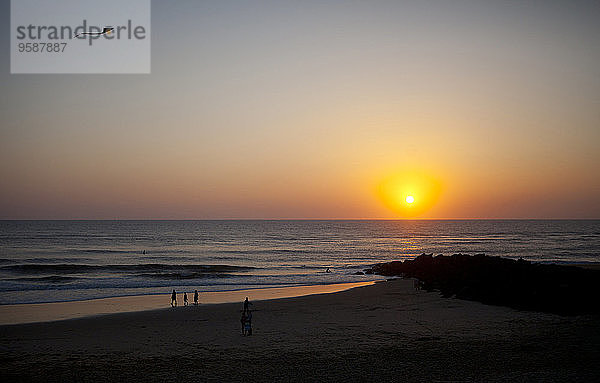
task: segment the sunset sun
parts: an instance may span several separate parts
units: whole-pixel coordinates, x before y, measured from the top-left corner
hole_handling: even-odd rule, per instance
[[[413,169],[411,170],[400,170],[393,172],[388,176],[382,179],[377,186],[376,191],[377,196],[381,203],[397,216],[409,218],[421,216],[430,210],[437,202],[442,191],[441,181],[434,176],[432,172],[419,169]]]

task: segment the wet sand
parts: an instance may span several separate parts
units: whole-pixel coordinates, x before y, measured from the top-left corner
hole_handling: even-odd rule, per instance
[[[169,307],[172,293],[168,292],[164,294],[127,296],[77,301],[33,304],[0,305],[0,325],[28,323],[43,322],[79,318],[88,316],[152,310]],[[332,293],[356,287],[373,284],[375,282],[358,282],[337,284],[285,287],[214,292],[199,292],[199,304],[210,304],[239,302],[250,296],[257,300],[273,299],[323,293]],[[184,306],[183,293],[179,292],[177,296],[178,306]],[[193,292],[188,292],[189,305],[193,303]]]
[[[261,382],[284,381],[515,381],[600,381],[600,318],[593,316],[562,317],[557,315],[520,311],[468,301],[441,298],[439,294],[415,290],[411,280],[397,280],[335,293],[254,302],[253,336],[241,336],[239,317],[242,303],[207,305],[108,315],[44,323],[0,326],[0,381],[179,381],[230,381]]]

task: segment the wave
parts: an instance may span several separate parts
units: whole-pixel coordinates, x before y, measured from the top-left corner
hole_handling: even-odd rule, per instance
[[[296,280],[281,278],[269,278],[265,279],[245,278],[241,279],[237,278],[225,279],[213,278],[206,280],[182,279],[178,280],[168,279],[152,279],[144,280],[117,278],[103,279],[99,280],[86,278],[68,283],[48,283],[44,284],[10,280],[0,281],[0,305],[8,303],[6,294],[18,292],[19,293],[36,292],[45,296],[63,297],[58,300],[68,300],[70,296],[78,294],[84,291],[93,291],[101,297],[113,296],[127,288],[130,295],[137,295],[149,289],[157,293],[169,291],[174,288],[179,291],[186,286],[204,291],[226,291],[256,288],[268,286],[273,287],[323,285],[341,283],[359,282],[383,279],[385,277],[375,276],[369,277],[350,275],[345,275],[333,280],[311,279]],[[40,295],[33,295],[24,297],[30,302],[39,301]]]
[[[68,249],[67,252],[71,251],[74,252],[90,253],[95,254],[102,254],[107,253],[112,254],[110,253],[119,254],[135,253],[139,254],[143,252],[139,250],[125,250],[103,249]]]
[[[232,278],[240,275],[221,273],[195,273],[172,272],[170,273],[149,273],[135,274],[136,277],[160,280],[184,280],[213,278],[218,279]],[[27,282],[51,284],[57,284],[87,281],[93,284],[104,279],[88,278],[83,278],[71,276],[51,275],[52,276],[34,277],[23,277],[4,279],[3,282],[12,283],[18,283]]]
[[[252,270],[257,268],[246,266],[218,265],[168,264],[150,264],[116,265],[97,265],[75,264],[21,264],[17,265],[0,266],[0,271],[13,273],[26,274],[41,274],[58,273],[69,274],[78,273],[101,272],[141,273],[148,272],[173,271],[208,274],[211,273],[218,273],[239,272]]]
[[[172,273],[145,273],[139,274],[136,276],[153,279],[176,280],[190,279],[209,278],[228,278],[238,276],[240,276],[235,274],[213,273],[199,273],[195,272],[191,273],[179,273],[176,272]]]
[[[51,275],[53,276],[37,277],[25,277],[15,278],[7,280],[9,282],[32,282],[53,283],[63,283],[75,281],[82,279],[80,278],[65,276]]]
[[[311,249],[296,249],[283,248],[279,249],[255,249],[233,250],[215,250],[211,253],[218,254],[248,255],[276,255],[283,254],[287,255],[291,254],[314,255],[331,255],[344,254],[346,250],[340,249],[317,249],[319,248]]]
[[[80,262],[93,261],[93,259],[89,258],[60,257],[53,258],[51,257],[39,257],[35,258],[16,258],[12,259],[6,258],[0,258],[0,264],[5,264],[10,263],[14,264],[31,263],[36,263],[43,262],[43,264],[54,263],[61,263],[66,261],[75,262]]]

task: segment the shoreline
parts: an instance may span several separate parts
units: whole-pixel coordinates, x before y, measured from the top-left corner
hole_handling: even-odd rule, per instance
[[[290,298],[318,294],[333,293],[376,283],[376,280],[366,282],[355,282],[300,286],[260,288],[207,292],[199,292],[199,306],[193,305],[193,293],[188,293],[189,306],[183,306],[183,292],[177,292],[178,307],[174,308],[170,307],[170,292],[159,294],[133,295],[61,302],[10,304],[11,305],[0,305],[0,326],[57,321],[96,316],[123,313],[133,313],[145,311],[167,309],[190,309],[206,305],[242,302],[246,296],[251,297],[250,301]]]
[[[101,315],[108,315],[122,313],[129,313],[170,308],[170,292],[151,294],[129,295],[79,300],[35,303],[24,303],[0,305],[0,326],[66,320]],[[314,294],[333,293],[362,286],[371,285],[385,280],[378,281],[350,282],[325,284],[241,289],[235,290],[200,292],[199,305],[231,303],[240,302],[248,295],[252,301],[285,298],[290,298]],[[573,262],[557,263],[553,262],[545,263],[539,262],[538,264],[553,264],[563,266],[574,266],[582,269],[593,270],[600,270],[600,262]],[[183,308],[183,291],[177,293],[178,303],[178,308]],[[195,307],[192,302],[193,298],[193,292],[188,292],[189,307]]]
[[[0,306],[0,326],[66,320],[101,315],[107,315],[121,313],[129,313],[170,308],[170,292],[161,293],[117,296],[67,301],[32,303],[4,304]],[[200,292],[199,305],[241,302],[247,296],[251,297],[251,301],[284,298],[290,298],[314,294],[331,293],[373,284],[386,280],[372,280],[361,282],[351,282],[324,284],[276,287],[264,287],[233,290]],[[600,262],[567,262],[563,263],[551,262],[536,262],[536,264],[544,265],[574,266],[582,269],[593,270],[600,270]],[[183,307],[183,291],[177,293],[178,303],[178,308]],[[189,307],[193,307],[193,292],[188,292]]]

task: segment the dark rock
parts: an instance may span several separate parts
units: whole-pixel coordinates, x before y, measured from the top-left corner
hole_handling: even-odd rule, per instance
[[[365,275],[365,273],[360,271],[356,271],[358,272],[353,273],[353,275]]]
[[[428,254],[422,254],[413,260],[397,261],[374,265],[371,270],[373,273],[385,276],[400,276],[419,279],[421,287],[429,291],[439,290],[444,297],[453,297],[481,302],[488,304],[508,306],[518,309],[540,311],[569,315],[600,313],[600,271],[584,269],[572,266],[562,266],[550,264],[537,264],[521,259],[515,260],[478,254],[474,256],[459,254],[448,256]]]

